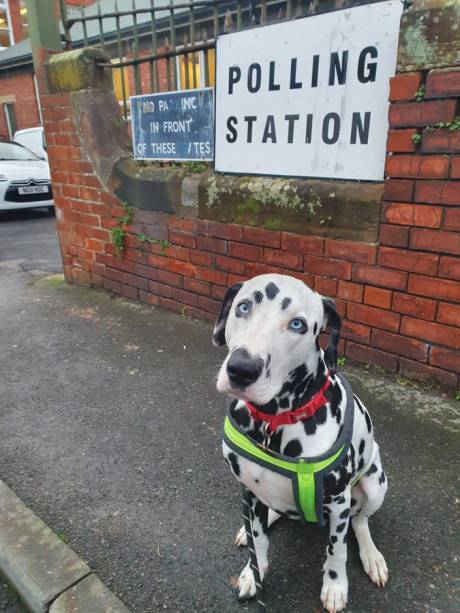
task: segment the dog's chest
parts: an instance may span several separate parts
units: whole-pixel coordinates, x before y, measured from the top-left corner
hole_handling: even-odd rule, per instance
[[[224,441],[223,446],[224,456],[236,478],[243,484],[265,504],[275,510],[293,517],[298,517],[298,511],[294,497],[291,479],[276,471],[263,466],[232,449]],[[320,455],[332,445],[337,436],[337,425],[325,420],[317,424],[317,431],[306,430],[303,422],[279,428],[269,441],[264,439],[260,430],[248,429],[248,434],[258,442],[268,444],[271,450],[293,458]],[[237,414],[241,411],[236,406],[236,411],[232,411],[234,418],[240,417],[241,421],[245,422],[244,416]]]
[[[297,515],[297,510],[293,494],[291,479],[274,471],[264,467],[244,457],[231,449],[224,441],[223,444],[223,454],[237,480],[244,485],[264,503],[268,507],[279,512],[295,516]]]
[[[342,429],[347,405],[347,396],[343,393],[335,403],[330,403],[318,411],[315,416],[307,421],[279,428],[268,443],[273,452],[294,458],[317,457],[326,453],[333,445]],[[293,490],[293,481],[288,477],[249,459],[247,453],[241,454],[235,447],[231,448],[224,440],[223,445],[224,456],[234,476],[271,509],[298,519],[299,514]],[[361,401],[355,396],[352,440],[341,464],[323,475],[324,503],[340,498],[345,488],[362,474],[371,461],[375,448],[371,421],[368,413]],[[264,443],[263,430],[250,417],[248,410],[243,402],[238,402],[231,407],[230,412],[235,422],[257,443]]]

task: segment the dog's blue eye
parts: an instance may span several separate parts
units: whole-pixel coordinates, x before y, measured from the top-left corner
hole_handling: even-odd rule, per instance
[[[298,332],[302,331],[306,329],[306,323],[303,319],[299,318],[295,318],[289,323],[288,328],[294,331]]]
[[[249,301],[241,301],[237,306],[237,314],[243,315],[247,315],[250,311],[251,309],[251,305]]]

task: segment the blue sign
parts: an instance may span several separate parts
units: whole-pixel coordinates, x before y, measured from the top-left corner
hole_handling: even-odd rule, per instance
[[[192,90],[134,96],[131,97],[131,116],[134,157],[138,159],[188,161],[212,161],[214,157],[214,107],[213,88],[204,88]]]

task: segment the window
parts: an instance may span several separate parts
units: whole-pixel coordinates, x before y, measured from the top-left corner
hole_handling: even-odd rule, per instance
[[[124,87],[125,97],[128,105],[129,103],[130,90],[129,85],[129,78],[128,67],[124,67],[112,69],[112,73],[114,90],[115,96],[119,104],[123,104],[124,97],[123,96],[123,80],[124,82]],[[111,60],[111,63],[115,65],[126,59],[125,57],[121,59],[117,58]]]
[[[177,56],[178,74],[178,89],[182,90],[198,88],[215,85],[215,49],[209,49],[207,53],[209,83],[206,84],[205,65],[205,55],[203,51],[188,54],[188,59],[183,55]]]
[[[14,44],[14,39],[11,24],[11,19],[9,11],[8,3],[0,1],[0,50],[7,48]]]
[[[22,28],[22,39],[29,38],[30,34],[29,33],[29,27],[28,23],[27,12],[28,12],[25,0],[20,0],[19,5],[19,11],[21,20]]]
[[[179,80],[179,89],[192,89],[201,87],[201,63],[200,52],[178,56],[179,62],[179,72],[178,76]]]
[[[215,71],[216,67],[215,64],[216,58],[215,49],[209,49],[208,52],[208,62],[209,86],[215,87]]]
[[[0,143],[0,160],[19,161],[35,161],[41,159],[31,151],[25,147],[21,145],[14,143]]]
[[[15,112],[14,103],[4,103],[4,110],[6,118],[7,128],[8,126],[9,138],[12,140],[15,133],[17,129],[17,125]]]

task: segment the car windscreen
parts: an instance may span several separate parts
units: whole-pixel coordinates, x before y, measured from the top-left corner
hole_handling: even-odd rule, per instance
[[[27,148],[20,145],[14,143],[4,142],[0,142],[0,161],[4,160],[13,161],[36,161],[41,159]]]

